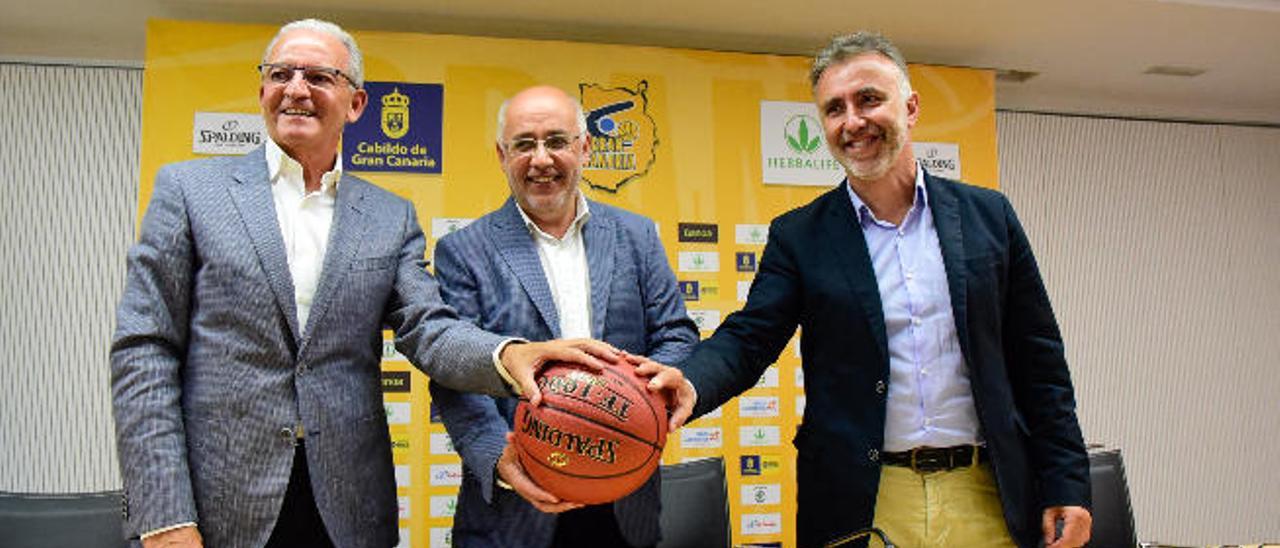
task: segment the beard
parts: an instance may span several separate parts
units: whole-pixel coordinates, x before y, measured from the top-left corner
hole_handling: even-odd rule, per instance
[[[872,128],[865,128],[845,141],[863,137],[869,131],[878,130],[879,137],[878,150],[875,157],[866,159],[855,159],[842,148],[832,151],[833,155],[846,171],[851,178],[861,180],[873,180],[881,178],[887,174],[906,144],[907,134],[906,120],[895,120],[892,125],[884,126],[877,125]]]

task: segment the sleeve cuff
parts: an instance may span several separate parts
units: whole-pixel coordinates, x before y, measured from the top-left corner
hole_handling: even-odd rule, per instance
[[[186,527],[196,527],[196,522],[187,522],[169,526],[143,533],[139,539],[144,540],[155,535]]]
[[[507,384],[515,395],[520,396],[521,390],[519,385],[503,365],[500,357],[503,350],[509,345],[513,343],[520,344],[530,342],[522,338],[508,338],[501,342],[494,350],[492,354],[492,360],[498,374]]]

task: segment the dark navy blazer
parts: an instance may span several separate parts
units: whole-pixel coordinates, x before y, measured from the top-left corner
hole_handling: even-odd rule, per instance
[[[815,547],[872,523],[878,486],[889,377],[889,362],[882,306],[874,270],[845,183],[809,203],[774,220],[745,308],[733,314],[680,366],[699,392],[695,416],[711,411],[750,387],[781,352],[799,325],[807,399],[803,421],[794,441],[798,451],[798,545]],[[989,449],[1006,521],[1017,544],[1034,547],[1039,540],[1042,509],[1056,505],[1088,505],[1090,495],[1087,457],[1075,411],[1074,395],[1059,331],[1029,243],[1008,201],[1000,193],[925,174],[925,182],[942,252],[961,349],[968,367],[981,431]]]

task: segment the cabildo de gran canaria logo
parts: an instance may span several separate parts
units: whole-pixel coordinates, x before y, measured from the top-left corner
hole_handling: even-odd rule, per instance
[[[640,80],[634,88],[619,87],[607,88],[597,84],[579,83],[580,96],[591,140],[590,158],[584,172],[584,178],[592,188],[615,193],[624,185],[646,175],[655,161],[655,152],[659,142],[655,124],[648,112],[647,81]]]
[[[410,117],[409,105],[411,101],[409,97],[400,93],[398,87],[393,89],[392,93],[383,96],[381,100],[382,105],[381,114],[381,127],[383,132],[388,138],[397,139],[404,136],[409,131]]]

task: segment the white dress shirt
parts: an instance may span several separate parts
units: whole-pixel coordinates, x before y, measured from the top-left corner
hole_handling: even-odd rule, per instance
[[[578,191],[575,217],[563,237],[557,238],[540,229],[521,208],[517,208],[529,231],[537,249],[543,272],[552,294],[559,318],[560,338],[591,338],[591,320],[590,283],[584,242],[582,236],[582,229],[590,216],[587,203],[582,193]]]
[[[265,148],[269,179],[272,186],[272,194],[293,284],[299,329],[305,331],[326,255],[338,185],[342,172],[341,154],[336,157],[334,168],[321,176],[321,189],[308,193],[305,189],[302,166],[268,138]]]

